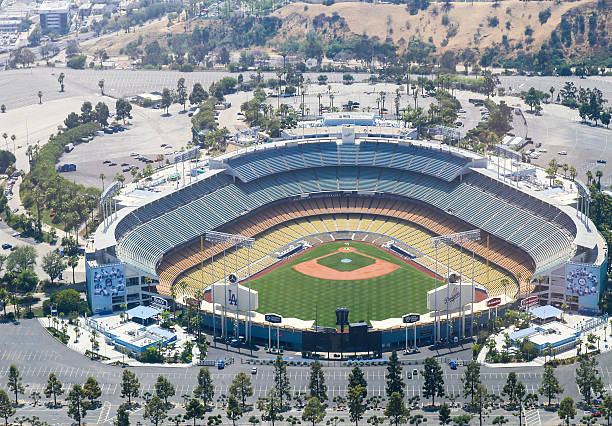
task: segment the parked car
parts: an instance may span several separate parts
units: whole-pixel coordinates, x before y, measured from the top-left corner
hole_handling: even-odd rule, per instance
[[[559,151],[558,154],[561,155],[567,155],[567,152],[565,151]]]
[[[2,249],[7,250],[12,248],[13,247],[12,245],[8,243],[4,243],[3,245],[2,243]]]

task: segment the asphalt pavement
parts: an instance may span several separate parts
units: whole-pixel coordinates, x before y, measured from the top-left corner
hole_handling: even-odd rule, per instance
[[[102,364],[71,350],[50,336],[37,320],[24,320],[18,325],[10,324],[0,324],[0,335],[2,339],[0,350],[0,386],[5,386],[9,366],[13,364],[19,368],[26,388],[26,395],[20,398],[28,403],[18,410],[17,415],[35,416],[54,424],[70,424],[64,409],[49,409],[45,407],[31,405],[30,396],[32,392],[41,392],[50,373],[55,373],[67,389],[74,383],[84,383],[89,376],[96,378],[101,386],[103,406],[92,411],[87,415],[86,423],[110,424],[117,408],[123,401],[120,395],[121,367]],[[227,394],[233,377],[240,371],[250,374],[255,394],[247,400],[252,404],[273,385],[273,366],[258,366],[257,374],[251,374],[252,366],[242,362],[249,358],[244,354],[228,353],[211,348],[207,359],[233,358],[235,362],[222,370],[210,369],[215,388],[215,399],[222,394]],[[163,375],[174,384],[177,394],[169,400],[177,405],[172,414],[183,410],[177,406],[184,401],[183,395],[190,395],[195,386],[198,367],[179,367],[148,366],[144,367],[130,367],[137,375],[141,385],[141,393],[154,391],[154,383],[159,375]],[[543,371],[542,367],[500,368],[481,367],[481,380],[490,392],[499,395],[510,371],[516,370],[519,380],[525,384],[528,392],[536,392],[541,382]],[[347,379],[351,368],[332,363],[324,363],[324,369],[329,399],[346,395]],[[364,366],[364,370],[368,384],[368,396],[384,395],[386,367],[382,366]],[[565,390],[563,396],[571,396],[576,400],[580,399],[574,380],[576,365],[558,367],[555,372]],[[448,395],[459,395],[462,389],[461,379],[464,367],[453,370],[443,364],[445,390]],[[289,366],[288,371],[293,392],[303,392],[307,390],[309,376],[307,367]],[[421,373],[411,379],[406,379],[406,373],[421,366],[404,366],[405,389],[407,397],[422,394],[423,379]],[[609,352],[600,356],[600,372],[608,390],[612,390],[612,356]],[[557,416],[536,409],[544,424],[553,424]],[[133,419],[141,419],[142,407],[133,411]],[[437,414],[427,414],[433,422],[437,418]],[[239,424],[247,424],[248,413]],[[462,396],[458,396],[457,401],[466,402]],[[346,416],[346,412],[338,411],[341,416]],[[454,415],[460,414],[459,410],[454,410]],[[506,417],[512,418],[511,414],[505,413]],[[220,405],[214,412],[220,412]],[[382,413],[372,412],[369,415]]]

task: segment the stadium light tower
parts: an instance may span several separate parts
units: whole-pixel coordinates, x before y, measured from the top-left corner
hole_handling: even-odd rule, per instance
[[[450,295],[450,281],[448,280],[450,273],[449,253],[451,245],[456,244],[460,245],[462,255],[463,244],[468,241],[476,241],[480,240],[480,229],[473,230],[450,234],[430,238],[430,246],[435,248],[435,271],[434,278],[435,282],[434,299],[434,309],[436,313],[434,317],[434,336],[436,345],[439,339],[439,321],[437,313],[438,309],[437,302],[437,285],[438,263],[438,247],[447,247],[447,296],[446,301],[447,307],[446,311],[447,317],[447,338],[450,338],[449,330],[450,322],[450,313],[448,308],[448,304]],[[471,338],[473,335],[474,307],[474,266],[475,256],[473,249],[471,282],[472,290],[471,313]],[[461,323],[463,323],[463,305],[461,300],[462,268],[462,258],[461,256],[460,271],[460,281],[459,302]],[[463,325],[461,325],[461,334],[463,337]]]
[[[228,248],[234,247],[236,248],[243,247],[247,247],[247,269],[249,294],[248,309],[248,322],[245,320],[245,333],[248,332],[248,340],[252,355],[251,334],[251,329],[252,325],[251,318],[251,285],[250,262],[250,250],[256,241],[252,238],[234,234],[230,234],[216,231],[207,231],[201,236],[202,262],[202,272],[205,259],[203,244],[204,240],[216,244],[223,244],[223,266],[224,272],[223,283],[227,284],[228,275],[226,270],[225,253]],[[214,257],[212,257],[211,270],[212,303],[213,327],[214,342],[216,337],[216,328],[214,294]],[[225,312],[222,324],[224,336],[227,328],[225,322],[226,315]],[[238,309],[236,306],[236,331],[239,335],[238,324]],[[236,288],[236,295],[238,295],[239,278],[235,280]],[[237,278],[238,271],[237,255],[236,258],[235,273]],[[228,308],[224,306],[224,312]]]

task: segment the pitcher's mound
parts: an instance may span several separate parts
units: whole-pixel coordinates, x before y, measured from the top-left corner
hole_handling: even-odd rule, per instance
[[[341,247],[336,252],[300,263],[292,267],[297,271],[308,276],[321,279],[336,280],[360,280],[374,278],[388,274],[399,268],[399,265],[361,253],[351,247]],[[365,264],[365,266],[355,268],[351,265],[357,265],[359,264]],[[353,257],[346,256],[350,253]]]

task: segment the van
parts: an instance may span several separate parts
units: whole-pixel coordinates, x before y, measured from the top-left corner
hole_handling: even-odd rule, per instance
[[[71,152],[74,148],[74,144],[72,143],[68,143],[70,144],[66,144],[64,148],[64,151],[67,153]]]

